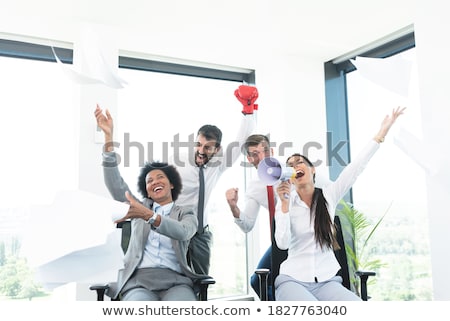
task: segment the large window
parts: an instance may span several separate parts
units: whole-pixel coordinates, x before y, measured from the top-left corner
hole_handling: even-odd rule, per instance
[[[22,241],[24,237],[23,228],[28,219],[34,212],[34,207],[50,204],[58,190],[76,189],[78,176],[77,160],[77,114],[73,104],[73,86],[63,75],[56,64],[40,60],[19,59],[0,55],[0,85],[1,89],[0,102],[2,114],[0,120],[1,153],[2,157],[0,169],[1,182],[0,187],[0,280],[1,286],[0,299],[7,297],[22,299],[30,295],[35,296],[44,295],[36,288],[31,271],[28,267],[21,252]],[[47,249],[35,248],[37,254]]]
[[[327,100],[328,126],[336,140],[347,142],[343,158],[348,157],[347,161],[354,159],[364,146],[377,132],[384,116],[398,106],[407,106],[406,113],[398,120],[379,150],[354,185],[347,199],[374,224],[386,213],[386,215],[370,239],[367,250],[372,259],[379,259],[385,266],[379,269],[374,283],[369,285],[369,294],[373,300],[432,300],[430,255],[429,257],[428,219],[426,204],[425,171],[413,158],[409,157],[401,140],[405,132],[409,132],[421,139],[421,112],[419,106],[419,91],[415,58],[414,38],[412,34],[360,55],[364,56],[335,65],[327,64]],[[335,164],[330,170],[332,178],[338,176],[343,164]],[[337,118],[336,112],[342,116]]]
[[[404,130],[421,138],[421,115],[418,97],[419,93],[415,54],[414,48],[392,57],[381,60],[377,58],[370,58],[357,70],[347,75],[350,138],[351,146],[351,157],[354,158],[364,145],[376,132],[385,114],[398,106],[407,106],[406,112],[397,122],[377,153],[353,188],[353,198],[355,207],[368,216],[374,222],[386,213],[385,217],[370,242],[368,250],[374,258],[378,258],[387,265],[378,271],[377,282],[370,289],[371,296],[377,300],[432,300],[430,256],[429,252],[428,219],[426,206],[427,195],[424,169],[404,152],[402,144],[396,143]]]
[[[35,213],[34,208],[49,205],[59,190],[78,190],[80,165],[79,145],[80,123],[93,120],[80,120],[79,98],[80,88],[67,77],[56,62],[50,47],[0,39],[0,75],[2,116],[0,120],[0,132],[2,139],[2,162],[0,168],[1,185],[0,226],[0,299],[13,299],[41,296],[47,299],[54,296],[73,297],[71,284],[65,289],[42,293],[39,284],[34,284],[32,273],[20,251],[24,234],[23,224]],[[115,139],[121,143],[119,151],[123,157],[120,168],[124,177],[136,194],[137,175],[142,162],[150,159],[166,160],[173,150],[171,143],[177,140],[184,142],[194,139],[200,126],[207,123],[217,125],[223,132],[223,148],[234,141],[241,117],[241,105],[234,96],[234,90],[243,82],[254,83],[254,74],[251,70],[208,68],[130,58],[120,56],[120,76],[129,84],[118,91]],[[246,160],[243,156],[225,172],[214,191],[208,206],[210,227],[214,236],[210,274],[215,278],[217,283],[210,287],[209,298],[218,298],[248,294],[247,236],[234,224],[231,213],[225,199],[225,190],[231,187],[238,187],[244,195],[246,177],[249,173],[242,164]],[[57,48],[58,57],[65,63],[72,62],[72,50]],[[36,288],[34,293],[13,293],[13,288],[31,288]],[[6,284],[12,284],[10,292],[4,292]],[[43,253],[44,249],[36,248],[34,253]],[[13,271],[25,271],[21,274]]]

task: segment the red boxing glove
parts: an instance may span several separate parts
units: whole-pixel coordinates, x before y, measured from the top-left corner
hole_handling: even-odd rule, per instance
[[[249,114],[253,114],[254,110],[258,110],[258,105],[254,103],[258,97],[258,91],[256,87],[249,86],[245,85],[242,85],[237,88],[234,93],[238,100],[242,103],[243,107],[242,113],[245,115]]]

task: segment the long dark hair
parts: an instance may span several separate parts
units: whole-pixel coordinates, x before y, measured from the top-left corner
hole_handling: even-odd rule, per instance
[[[315,187],[313,195],[312,202],[310,210],[310,220],[314,219],[314,227],[315,239],[319,244],[321,248],[326,247],[332,249],[336,249],[339,247],[336,240],[335,233],[335,228],[330,216],[327,206],[327,202],[324,196],[321,188]],[[311,161],[306,157],[298,153],[296,153],[287,158],[286,165],[293,156],[302,158],[308,167],[314,167]],[[315,173],[312,180],[315,182]]]

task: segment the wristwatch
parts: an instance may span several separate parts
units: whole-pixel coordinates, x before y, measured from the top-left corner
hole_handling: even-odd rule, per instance
[[[158,214],[154,212],[152,216],[145,222],[152,225],[153,225],[156,220],[158,216]]]

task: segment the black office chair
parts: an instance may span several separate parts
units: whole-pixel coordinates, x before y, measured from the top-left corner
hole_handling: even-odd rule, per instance
[[[260,298],[263,302],[268,300],[268,292],[269,284],[271,285],[273,297],[275,297],[275,293],[274,281],[279,272],[280,265],[287,257],[287,250],[280,250],[276,245],[273,232],[272,236],[272,259],[271,270],[267,269],[256,269],[254,273],[258,274],[260,283]],[[348,289],[354,291],[351,286],[350,271],[348,264],[343,233],[339,216],[336,214],[334,221],[336,232],[337,241],[340,248],[335,251],[335,255],[341,267],[340,271],[337,273],[343,278],[343,285]],[[372,271],[356,271],[355,274],[360,279],[360,296],[363,301],[368,301],[367,287],[367,283],[369,276],[374,276],[377,274]],[[275,222],[273,222],[273,231],[275,230]]]
[[[207,279],[196,280],[194,287],[198,289],[198,295],[199,301],[207,301],[208,297],[208,288],[210,284],[215,284],[215,280],[212,278],[205,278]],[[131,221],[126,221],[117,224],[117,228],[122,228],[121,239],[121,246],[124,253],[126,253],[130,239],[131,233]],[[90,286],[89,289],[97,292],[97,301],[104,301],[105,294],[107,290],[110,286],[109,282],[108,284],[95,284]],[[114,301],[119,301],[116,299],[111,299]]]

